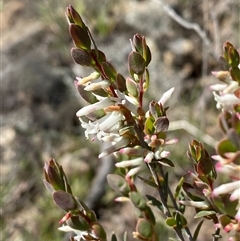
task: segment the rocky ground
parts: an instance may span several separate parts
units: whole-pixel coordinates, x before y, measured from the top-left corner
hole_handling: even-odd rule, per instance
[[[84,138],[83,133],[75,116],[76,112],[83,104],[74,88],[73,81],[76,75],[85,76],[89,71],[74,65],[69,53],[72,45],[64,15],[65,7],[70,3],[74,5],[73,1],[65,2],[52,1],[9,0],[2,1],[1,8],[1,94],[1,199],[2,240],[22,241],[27,240],[63,240],[63,236],[57,229],[59,220],[63,214],[52,203],[51,197],[46,191],[42,181],[42,170],[44,163],[52,157],[56,158],[65,168],[74,181],[75,193],[86,200],[91,181],[96,172],[98,145],[89,147]],[[170,116],[172,120],[185,119],[201,127],[209,134],[216,138],[219,137],[214,128],[216,124],[213,110],[214,106],[208,86],[216,80],[210,74],[211,70],[219,68],[221,62],[215,57],[220,55],[223,41],[231,41],[236,47],[240,45],[239,33],[240,27],[239,19],[240,5],[239,0],[180,1],[174,0],[166,1],[178,14],[191,23],[196,23],[205,30],[210,42],[209,46],[204,45],[199,35],[193,29],[187,29],[172,19],[157,1],[126,1],[105,1],[99,6],[90,0],[85,2],[83,14],[93,29],[98,47],[103,50],[114,65],[126,76],[128,71],[126,61],[130,48],[129,39],[136,33],[145,35],[152,52],[153,59],[149,69],[151,74],[152,87],[148,94],[149,98],[158,100],[162,93],[172,86],[176,86],[176,92],[172,102]],[[106,195],[97,210],[107,230],[117,229],[117,233],[122,233],[127,226],[129,229],[133,226],[134,214],[129,216],[130,206],[118,206],[104,209],[105,204],[110,202],[111,193]],[[193,137],[186,136],[186,140]]]

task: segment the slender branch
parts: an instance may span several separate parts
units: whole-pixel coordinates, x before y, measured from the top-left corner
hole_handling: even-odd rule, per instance
[[[211,42],[206,33],[197,23],[191,23],[187,21],[179,15],[167,4],[166,4],[161,0],[152,0],[152,2],[156,3],[161,5],[163,9],[168,15],[170,17],[175,21],[182,26],[187,29],[190,29],[195,31],[203,41],[206,47],[208,47],[208,50],[213,57],[217,60],[218,60],[218,56],[215,51],[211,48]]]
[[[179,121],[174,121],[170,123],[169,130],[169,131],[180,130],[182,129],[186,131],[197,138],[197,137],[201,139],[203,142],[212,147],[215,147],[217,143],[217,142],[214,138],[209,135],[205,133],[204,133],[196,127],[187,121],[185,120],[177,120]]]
[[[174,209],[180,212],[180,210],[178,206],[171,190],[168,184],[168,194],[172,202]],[[188,227],[186,227],[184,228],[189,237],[189,240],[192,241],[193,241],[193,238],[191,232]],[[164,172],[162,166],[163,165],[159,165],[160,174],[163,176],[164,176]]]

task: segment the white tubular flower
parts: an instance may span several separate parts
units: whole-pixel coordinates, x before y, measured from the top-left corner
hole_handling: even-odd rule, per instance
[[[77,77],[76,76],[77,84],[79,85],[83,85],[89,82],[90,81],[98,79],[100,76],[101,75],[97,72],[94,72],[92,73],[88,76],[83,78]]]
[[[240,223],[240,180],[236,181],[234,181],[229,183],[223,184],[214,189],[212,193],[213,196],[217,196],[223,194],[227,194],[227,193],[231,194],[229,200],[232,201],[238,200],[238,204],[236,208],[237,212],[235,216],[235,217]]]
[[[84,122],[80,117],[79,119],[83,128],[85,129],[85,135],[87,139],[89,139],[89,135],[97,135],[97,138],[101,141],[104,139],[101,139],[111,133],[118,133],[118,131],[121,126],[121,121],[123,118],[123,116],[121,112],[119,112],[115,111],[107,114],[101,118],[93,122],[89,121],[88,123]]]
[[[99,130],[105,132],[113,133],[119,130],[120,126],[121,126],[120,122],[123,118],[123,116],[121,112],[115,111],[111,113],[109,113],[107,114],[107,118],[101,123],[99,123]]]
[[[107,107],[108,107],[114,103],[113,101],[108,98],[105,98],[100,101],[90,105],[86,106],[79,110],[76,114],[77,117],[81,117],[82,116],[87,115],[97,110],[103,109]]]
[[[128,147],[124,148],[120,150],[119,149],[119,153],[124,154],[131,156],[142,156],[146,150],[147,149],[141,148],[133,148]]]
[[[141,165],[143,161],[143,157],[139,157],[137,158],[125,161],[118,162],[114,165],[117,167],[121,167],[123,168],[128,167],[137,166]]]
[[[151,162],[154,157],[154,153],[152,152],[148,152],[145,158],[144,157],[144,162],[148,163],[152,163]]]
[[[235,96],[234,94],[230,94],[229,92],[229,94],[219,95],[215,92],[213,92],[214,98],[216,100],[217,104],[217,108],[220,109],[226,110],[230,109],[233,105],[238,104],[240,103],[240,99]]]
[[[240,181],[236,181],[234,182],[223,184],[213,190],[213,195],[216,196],[217,196],[222,194],[231,193],[236,190],[240,189]]]
[[[238,104],[240,103],[240,99],[234,94],[239,88],[239,84],[237,81],[233,81],[230,77],[229,72],[223,72],[219,71],[221,72],[213,72],[214,75],[221,80],[221,79],[225,82],[222,84],[215,84],[210,86],[210,88],[213,92],[214,98],[217,103],[216,107],[218,108],[216,109],[227,110],[231,109],[233,105]]]
[[[147,167],[145,163],[143,162],[142,161],[141,165],[137,166],[138,167],[133,168],[130,170],[129,171],[126,176],[130,176],[129,177],[136,175],[138,173],[143,171],[147,169]]]
[[[210,90],[215,91],[222,91],[227,88],[228,85],[226,84],[215,84],[210,86]]]
[[[168,157],[170,154],[170,152],[168,151],[161,151],[159,150],[155,152],[154,155],[156,159],[159,159]]]
[[[87,87],[83,88],[85,89],[83,90],[90,91],[101,89],[104,89],[110,86],[111,83],[109,81],[105,80],[97,82],[94,83],[91,83],[85,86]]]
[[[110,154],[115,152],[122,148],[126,147],[129,144],[130,140],[126,138],[122,137],[121,138],[118,142],[104,150],[99,156],[99,158],[106,157],[104,156],[110,155]]]
[[[116,103],[122,104],[124,106],[129,110],[136,116],[138,116],[137,109],[138,109],[138,105],[139,105],[134,98],[132,98],[122,93],[118,90],[117,89],[116,94],[117,94],[119,98],[112,98],[115,99]]]
[[[115,143],[120,141],[122,138],[119,134],[112,133],[108,133],[110,134],[107,134],[101,138],[102,141],[107,142]]]
[[[229,177],[236,180],[239,179],[240,179],[240,174],[239,176],[240,171],[240,167],[239,165],[229,164],[225,164],[218,162],[215,167],[217,172],[223,173]]]
[[[164,106],[166,103],[171,97],[172,93],[173,93],[175,88],[174,87],[170,89],[163,94],[161,98],[158,102],[160,105],[160,103]]]
[[[77,235],[73,237],[75,241],[83,241],[87,239],[84,237],[89,236],[90,236],[94,239],[98,239],[97,238],[93,233],[90,233],[86,231],[82,231],[74,229],[67,225],[62,225],[64,226],[57,228],[61,231],[66,232],[73,232]]]

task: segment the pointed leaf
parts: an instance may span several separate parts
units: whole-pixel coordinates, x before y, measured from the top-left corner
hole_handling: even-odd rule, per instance
[[[181,177],[181,178],[178,183],[176,188],[175,191],[174,195],[175,199],[178,198],[179,195],[182,188],[183,183],[184,181],[184,177]]]
[[[141,180],[142,180],[142,181],[150,186],[157,188],[158,187],[156,183],[155,184],[154,180],[144,178],[140,176],[137,177]]]
[[[91,41],[86,28],[80,26],[75,24],[70,24],[69,27],[70,34],[74,42],[76,47],[87,50],[90,50],[91,45]]]
[[[155,129],[153,123],[154,120],[150,117],[148,117],[145,122],[144,129],[145,133],[148,134],[154,134]]]
[[[172,161],[166,158],[162,158],[158,160],[158,164],[159,163],[165,166],[170,167],[174,167],[174,165]]]
[[[95,236],[99,238],[99,240],[103,241],[107,239],[107,236],[105,231],[101,224],[97,223],[93,223],[95,224],[91,225],[92,232]]]
[[[111,82],[115,82],[117,73],[116,72],[115,68],[108,62],[103,62],[102,65],[103,70],[106,76]]]
[[[124,77],[119,73],[117,73],[116,78],[116,83],[117,87],[120,92],[125,92],[127,90],[126,85],[126,81]]]
[[[88,230],[90,228],[90,224],[83,218],[80,216],[72,216],[71,218],[67,220],[67,223],[71,228],[82,231]]]
[[[195,230],[193,236],[193,240],[196,241],[197,241],[198,236],[202,225],[204,221],[203,219],[202,221],[200,221]]]
[[[152,205],[157,207],[159,210],[163,211],[164,210],[163,207],[162,203],[154,197],[149,195],[146,195],[147,198],[149,198],[147,199],[151,201]]]
[[[240,69],[237,67],[232,67],[231,69],[230,67],[230,72],[232,79],[236,81],[240,84]]]
[[[201,211],[197,213],[194,217],[195,218],[200,218],[208,216],[215,214],[217,213],[214,211]]]
[[[117,237],[115,233],[112,233],[111,240],[112,241],[117,241]]]

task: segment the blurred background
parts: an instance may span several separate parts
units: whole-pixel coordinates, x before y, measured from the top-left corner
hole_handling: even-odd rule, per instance
[[[124,76],[128,76],[127,65],[127,58],[131,48],[129,40],[136,32],[145,36],[152,53],[152,61],[149,67],[152,84],[146,94],[149,99],[158,100],[165,91],[172,87],[176,88],[170,105],[169,116],[170,121],[185,120],[197,127],[202,132],[217,140],[222,136],[217,129],[217,112],[209,85],[217,82],[210,71],[222,69],[222,64],[219,58],[222,52],[222,43],[228,41],[240,48],[240,0],[171,0],[167,1],[147,0],[60,0],[2,0],[0,5],[1,23],[1,157],[0,168],[1,172],[0,195],[2,240],[21,241],[66,240],[65,234],[57,230],[59,220],[65,214],[54,205],[51,196],[44,187],[42,170],[45,162],[54,157],[63,167],[68,176],[75,195],[84,200],[89,200],[93,179],[97,174],[102,163],[97,158],[100,147],[95,143],[87,142],[75,114],[83,104],[75,89],[73,82],[76,76],[85,77],[91,70],[75,65],[70,55],[70,50],[73,45],[69,35],[67,22],[64,15],[66,7],[70,4],[79,11],[93,34],[98,48],[104,52],[109,60]],[[129,240],[131,240],[131,232],[134,228],[134,213],[129,205],[114,205],[113,199],[115,194],[106,186],[106,192],[93,207],[97,213],[103,225],[110,234],[113,229],[120,235],[126,228],[129,232]],[[182,176],[190,166],[186,156],[187,144],[193,137],[188,131],[180,129],[168,135],[179,138],[179,145],[171,149],[171,158],[177,167],[176,176]],[[194,29],[188,29],[171,18],[166,10],[166,3],[179,16],[189,23],[198,25],[207,34],[202,39]],[[213,143],[206,143],[207,148],[211,154],[214,149]],[[144,186],[140,186],[145,192]]]

